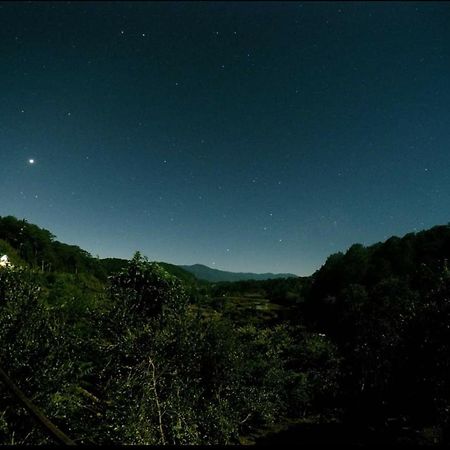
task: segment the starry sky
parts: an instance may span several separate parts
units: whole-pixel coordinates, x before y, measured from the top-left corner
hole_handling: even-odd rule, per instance
[[[0,3],[0,215],[15,215],[50,230],[60,241],[75,244],[100,257],[130,257],[137,249],[151,259],[180,264],[202,263],[225,271],[288,272],[307,276],[322,265],[329,254],[345,250],[355,242],[368,245],[387,238],[450,222],[450,3],[443,2],[66,2]]]

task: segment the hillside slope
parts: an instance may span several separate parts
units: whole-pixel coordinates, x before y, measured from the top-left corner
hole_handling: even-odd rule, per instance
[[[20,220],[12,216],[0,217],[0,253],[6,253],[13,264],[26,265],[40,269],[44,272],[56,272],[74,274],[86,273],[93,276],[102,281],[106,281],[107,276],[124,268],[129,260],[118,258],[94,258],[91,254],[77,246],[59,242],[51,232],[36,225],[30,223],[24,219]],[[158,263],[167,271],[188,284],[196,283],[195,277],[190,273],[177,266],[167,263]]]

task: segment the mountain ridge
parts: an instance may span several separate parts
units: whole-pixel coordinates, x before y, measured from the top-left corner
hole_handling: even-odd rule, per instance
[[[262,280],[286,278],[298,278],[297,275],[289,273],[281,273],[277,274],[269,272],[267,273],[239,272],[225,271],[217,269],[211,268],[203,264],[196,264],[192,265],[178,265],[183,269],[193,274],[198,279],[212,282],[233,281],[256,280]]]

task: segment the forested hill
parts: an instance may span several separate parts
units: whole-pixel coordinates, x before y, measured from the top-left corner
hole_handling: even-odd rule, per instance
[[[75,245],[70,245],[62,243],[56,240],[54,235],[49,231],[33,224],[29,223],[24,219],[20,220],[12,216],[0,217],[0,251],[8,254],[13,264],[18,263],[40,268],[44,271],[50,271],[74,273],[79,273],[88,272],[100,278],[105,276],[102,266],[87,252]]]
[[[414,308],[418,304],[423,305],[424,299],[432,290],[437,288],[444,273],[448,273],[448,261],[450,257],[450,224],[437,226],[417,233],[409,233],[401,237],[392,237],[385,241],[366,247],[360,244],[354,244],[345,253],[341,252],[330,255],[323,266],[310,277],[302,296],[306,303],[304,313],[322,329],[335,333],[339,339],[348,339],[348,335],[342,330],[351,325],[351,329],[355,330],[356,322],[361,323],[359,315],[364,314],[372,321],[371,328],[375,323],[377,314],[391,314],[391,320],[397,313],[403,315],[403,322],[410,311],[402,311],[402,308]]]
[[[7,254],[13,264],[18,265],[24,265],[39,268],[45,272],[80,273],[87,273],[101,280],[105,280],[111,274],[117,272],[127,265],[128,260],[117,258],[96,258],[86,251],[75,245],[71,245],[59,242],[50,231],[28,222],[24,219],[20,220],[12,216],[0,217],[0,253]],[[171,274],[190,284],[196,282],[195,277],[190,273],[175,265],[161,262],[160,265]]]
[[[339,348],[343,363],[341,392],[348,416],[357,421],[387,423],[389,417],[395,418],[396,426],[411,430],[415,427],[439,423],[446,439],[450,439],[450,378],[450,273],[448,262],[450,255],[450,224],[415,233],[410,233],[402,237],[392,237],[385,242],[366,247],[356,243],[345,253],[332,254],[323,266],[309,279],[308,288],[304,291],[301,315],[307,326],[328,336]]]
[[[296,278],[297,276],[293,274],[287,273],[273,274],[275,273],[248,273],[224,271],[216,269],[200,264],[193,265],[182,265],[181,268],[195,275],[196,278],[212,282],[221,282],[225,281],[234,282],[248,280],[264,280],[284,278]]]
[[[354,244],[344,253],[340,252],[330,255],[325,263],[312,277],[312,288],[311,295],[316,300],[337,298],[347,288],[353,285],[364,286],[369,289],[381,282],[394,278],[413,284],[419,275],[425,272],[430,274],[440,270],[446,265],[450,257],[450,224],[432,227],[434,228],[416,233],[409,233],[402,237],[392,237],[382,243],[377,243],[367,247],[360,244]]]
[[[189,272],[176,265],[164,262],[156,262],[168,272],[188,284],[198,284],[199,280],[195,276]],[[118,272],[128,265],[129,260],[118,258],[106,258],[97,260],[103,269],[105,273],[109,275]]]

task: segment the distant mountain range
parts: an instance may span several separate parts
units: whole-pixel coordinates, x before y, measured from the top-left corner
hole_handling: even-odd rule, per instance
[[[275,273],[264,273],[260,274],[254,273],[232,272],[215,269],[209,267],[201,264],[196,264],[194,265],[180,265],[181,268],[189,272],[199,279],[211,282],[215,282],[230,281],[230,282],[246,280],[261,280],[285,278],[297,278],[298,276],[293,274],[287,273],[273,274]]]

